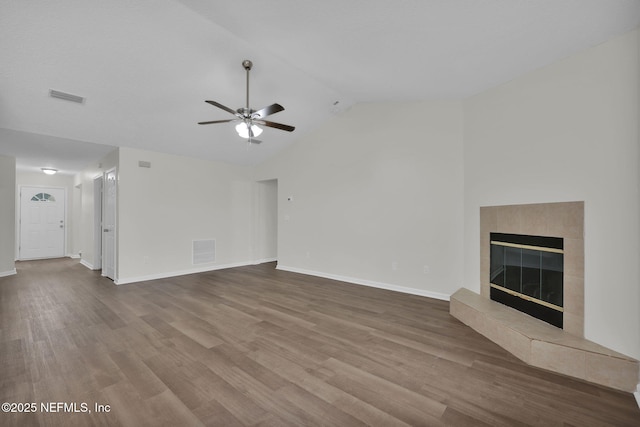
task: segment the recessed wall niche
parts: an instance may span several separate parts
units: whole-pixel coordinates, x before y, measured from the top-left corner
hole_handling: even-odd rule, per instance
[[[480,207],[480,256],[481,296],[490,299],[490,233],[504,233],[562,238],[564,242],[564,249],[563,330],[579,337],[584,337],[584,202],[561,202],[553,203]]]

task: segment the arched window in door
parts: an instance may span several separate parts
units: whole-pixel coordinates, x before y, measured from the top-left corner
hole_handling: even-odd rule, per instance
[[[31,198],[31,201],[36,202],[56,202],[55,197],[47,193],[38,193]]]

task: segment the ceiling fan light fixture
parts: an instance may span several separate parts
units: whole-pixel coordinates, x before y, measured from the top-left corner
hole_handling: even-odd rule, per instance
[[[235,128],[239,136],[243,138],[249,138],[249,126],[248,124],[243,122],[244,123],[237,124]],[[254,124],[252,125],[251,126],[251,130],[253,134],[252,137],[258,137],[263,131],[261,128]]]

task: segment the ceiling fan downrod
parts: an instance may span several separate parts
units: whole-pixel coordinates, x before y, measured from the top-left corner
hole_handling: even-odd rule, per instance
[[[249,98],[249,77],[250,71],[253,65],[251,60],[244,60],[242,63],[243,68],[246,70],[246,113],[250,115]]]

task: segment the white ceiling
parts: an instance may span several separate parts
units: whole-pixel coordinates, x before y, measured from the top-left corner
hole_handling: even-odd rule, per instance
[[[465,98],[640,26],[640,0],[306,0],[64,0],[48,1],[0,0],[0,154],[16,156],[20,168],[52,166],[72,174],[118,145],[248,165],[265,160],[355,102]],[[245,103],[245,73],[241,63],[244,58],[255,62],[251,75],[251,106],[255,109],[277,102],[287,108],[270,119],[297,127],[293,133],[267,128],[260,138],[264,143],[247,148],[229,124],[198,126],[198,121],[232,118],[229,114],[203,102],[209,98],[236,109]],[[49,88],[87,97],[83,105],[48,97]]]

